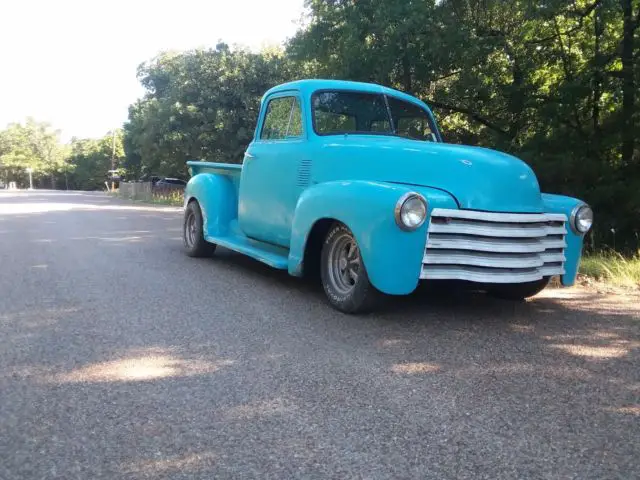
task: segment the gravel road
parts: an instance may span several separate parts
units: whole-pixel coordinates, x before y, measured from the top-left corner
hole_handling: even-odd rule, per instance
[[[327,306],[321,288],[222,249],[211,259],[190,259],[181,252],[181,210],[120,202],[101,194],[40,192],[0,192],[0,479],[236,478],[430,479],[640,479],[640,296],[616,295],[581,289],[548,290],[527,304],[497,301],[480,294],[423,290],[407,298],[396,299],[379,314],[359,317],[344,316]]]

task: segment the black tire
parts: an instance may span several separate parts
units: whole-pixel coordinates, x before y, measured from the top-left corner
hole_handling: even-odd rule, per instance
[[[320,271],[323,286],[330,304],[339,311],[350,314],[363,313],[372,310],[379,302],[382,295],[370,282],[355,238],[350,230],[344,224],[336,223],[331,227],[326,236],[322,246]]]
[[[531,282],[512,284],[493,285],[487,289],[487,293],[494,297],[503,299],[520,301],[534,296],[541,292],[548,284],[550,280],[550,277],[544,277],[543,279]]]
[[[216,245],[208,242],[204,239],[203,230],[203,219],[201,210],[197,201],[193,200],[188,204],[184,214],[183,231],[183,241],[186,254],[191,257],[202,257],[211,256],[215,251]]]

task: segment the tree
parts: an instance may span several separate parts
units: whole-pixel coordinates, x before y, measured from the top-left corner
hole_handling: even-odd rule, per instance
[[[0,133],[0,166],[6,182],[13,181],[24,182],[26,177],[26,169],[31,168],[34,173],[34,177],[37,182],[42,182],[46,176],[49,181],[49,188],[55,188],[55,176],[64,166],[64,150],[60,144],[58,131],[54,131],[48,123],[38,122],[29,117],[24,124],[14,123],[9,125],[7,129]]]
[[[100,139],[81,139],[73,138],[70,147],[70,151],[67,161],[69,168],[69,182],[70,188],[81,190],[100,190],[104,188],[104,183],[107,179],[108,171],[113,168],[118,169],[124,164],[123,131],[119,129],[108,133]]]
[[[129,120],[124,127],[125,134],[124,145],[127,153],[126,168],[138,175],[161,174],[187,176],[186,161],[198,159],[236,163],[241,162],[243,153],[253,136],[261,98],[264,91],[289,78],[288,63],[281,52],[275,51],[254,54],[241,50],[231,51],[227,45],[219,44],[214,50],[197,50],[181,53],[163,53],[153,60],[140,66],[138,76],[147,91],[145,96],[129,108]]]

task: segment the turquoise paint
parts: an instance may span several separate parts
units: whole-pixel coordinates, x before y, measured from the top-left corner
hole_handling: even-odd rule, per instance
[[[288,262],[288,250],[282,247],[279,247],[254,240],[248,237],[241,232],[235,231],[228,235],[222,236],[209,235],[205,237],[207,241],[254,258],[274,268],[283,270],[287,268]]]
[[[276,142],[256,142],[248,149],[253,158],[246,157],[241,177],[239,193],[239,222],[242,229],[247,235],[288,248],[290,240],[292,220],[298,195],[303,191],[296,187],[297,168],[301,158],[305,157],[307,144],[306,140],[285,140]],[[266,216],[263,212],[270,212]]]
[[[319,137],[310,145],[315,157],[323,159],[323,168],[317,171],[315,178],[319,183],[336,180],[357,178],[365,180],[435,187],[445,190],[455,197],[461,208],[487,211],[537,213],[542,212],[543,206],[538,183],[534,173],[525,163],[509,155],[482,148],[419,141],[387,136],[350,135],[338,137]]]
[[[289,268],[294,273],[303,256],[306,237],[314,224],[320,219],[327,218],[342,222],[350,228],[356,239],[360,248],[363,261],[372,282],[377,288],[386,293],[409,293],[417,286],[426,239],[426,225],[411,233],[400,230],[395,223],[393,212],[398,198],[410,190],[403,186],[354,180],[321,183],[308,189],[300,196],[292,229],[292,239]]]
[[[544,206],[547,213],[561,213],[566,215],[569,220],[567,223],[568,234],[566,236],[567,247],[565,251],[566,262],[565,263],[565,273],[561,278],[562,285],[569,286],[574,285],[577,275],[582,251],[584,235],[576,234],[569,224],[571,214],[575,207],[585,203],[577,199],[560,195],[546,194],[542,194]]]
[[[308,127],[304,114],[302,120],[303,136],[278,140],[261,140],[260,133],[264,123],[267,103],[272,99],[286,97],[295,97],[303,112],[307,109],[307,102],[296,89],[282,89],[264,96],[254,139],[248,148],[244,158],[240,186],[239,223],[244,233],[251,237],[270,243],[288,248],[290,241],[292,220],[297,199],[303,189],[296,186],[297,171],[300,160],[308,154]],[[263,212],[270,212],[266,216]]]
[[[202,211],[204,224],[203,229],[204,236],[225,236],[231,234],[231,224],[237,217],[239,174],[241,169],[224,169],[218,164],[209,163],[200,165],[199,162],[188,162],[191,169],[197,172],[189,181],[185,189],[185,205],[191,200],[196,199],[199,203]]]
[[[404,232],[395,225],[393,211],[399,197],[410,190],[421,193],[429,202],[429,214],[434,207],[521,213],[563,213],[569,216],[580,200],[556,195],[541,194],[535,174],[527,164],[511,155],[484,148],[446,144],[436,127],[437,142],[427,142],[385,135],[361,134],[318,136],[312,129],[311,95],[318,90],[352,90],[385,94],[420,105],[437,125],[429,107],[416,98],[379,85],[327,80],[304,80],[278,86],[265,93],[254,137],[247,150],[242,166],[188,161],[193,176],[186,188],[186,199],[198,199],[203,209],[207,238],[295,275],[302,274],[304,251],[309,233],[317,221],[328,218],[343,222],[353,231],[361,249],[364,263],[374,286],[385,293],[402,294],[412,292],[418,281],[426,239],[428,221],[416,232]],[[301,138],[263,141],[259,137],[265,115],[264,108],[269,100],[280,96],[295,96],[301,104],[304,134]],[[564,285],[571,285],[575,280],[582,248],[582,236],[569,231],[567,239]]]
[[[414,290],[418,282],[427,238],[427,222],[414,232],[404,232],[397,227],[393,213],[398,198],[409,191],[421,193],[428,200],[428,215],[435,208],[456,208],[456,201],[445,192],[423,187],[416,188],[385,183],[351,180],[319,184],[307,189],[301,196],[298,202],[292,229],[292,238],[288,269],[291,274],[297,275],[301,273],[305,247],[309,234],[314,224],[323,219],[332,219],[348,225],[357,240],[370,279],[377,288],[387,294],[407,294]]]

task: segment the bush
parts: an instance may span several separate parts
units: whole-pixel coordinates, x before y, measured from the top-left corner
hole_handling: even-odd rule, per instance
[[[633,287],[640,287],[640,251],[630,257],[625,257],[614,251],[605,251],[598,253],[590,254],[583,257],[580,267],[580,273],[591,278],[620,286]]]

